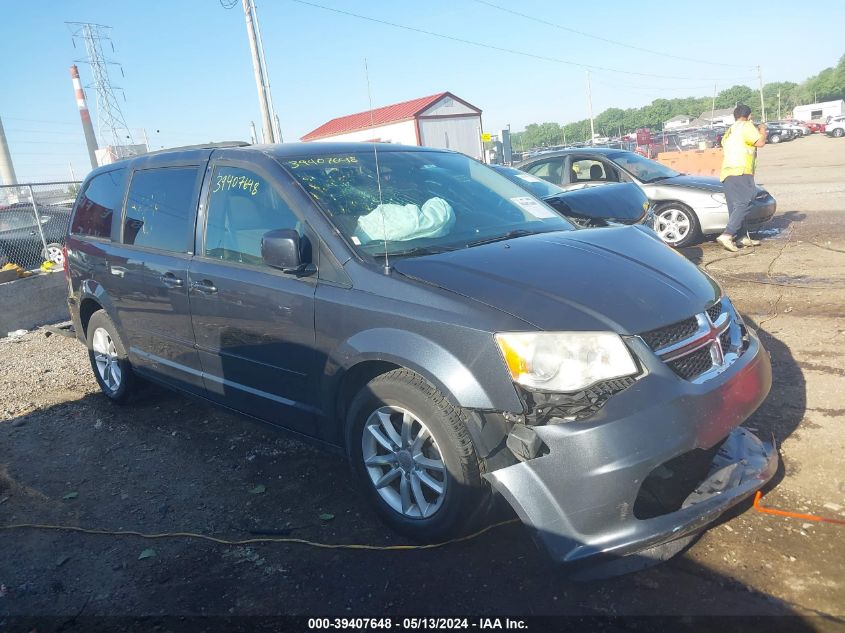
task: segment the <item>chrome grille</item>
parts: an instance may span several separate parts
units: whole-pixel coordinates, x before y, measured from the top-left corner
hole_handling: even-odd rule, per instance
[[[691,317],[682,321],[644,333],[640,335],[653,350],[657,350],[666,347],[690,337],[698,330],[698,324],[695,317]]]
[[[703,382],[716,375],[737,360],[744,350],[743,346],[732,346],[732,330],[742,328],[728,299],[724,298],[701,313],[670,325],[643,333],[640,336],[663,362],[679,377],[692,382]]]
[[[722,313],[722,304],[720,300],[718,302],[706,310],[707,313],[711,321],[715,322]]]
[[[692,380],[713,367],[713,361],[709,345],[679,359],[671,361],[667,363],[674,372],[681,377],[687,380]]]

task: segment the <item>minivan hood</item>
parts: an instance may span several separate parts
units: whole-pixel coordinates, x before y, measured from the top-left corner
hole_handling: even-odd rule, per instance
[[[676,322],[703,311],[720,296],[719,285],[682,256],[639,227],[613,227],[538,234],[434,255],[394,260],[393,266],[398,273],[473,299],[508,313],[544,330],[611,330],[623,334],[636,334]]]
[[[715,177],[690,175],[683,174],[664,180],[660,180],[653,183],[644,183],[644,186],[660,186],[685,187],[704,190],[714,192],[723,192],[723,186],[719,179]]]
[[[565,192],[543,199],[550,205],[564,215],[591,218],[598,218],[615,221],[625,224],[631,224],[636,222],[644,216],[648,208],[648,199],[637,185],[630,183],[612,183],[607,185],[585,188]]]

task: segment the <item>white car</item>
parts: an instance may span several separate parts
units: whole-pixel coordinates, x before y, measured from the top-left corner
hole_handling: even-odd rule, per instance
[[[845,136],[845,115],[840,115],[832,118],[826,125],[825,134],[838,138]]]

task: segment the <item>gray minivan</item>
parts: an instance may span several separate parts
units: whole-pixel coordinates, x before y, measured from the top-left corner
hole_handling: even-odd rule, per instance
[[[777,452],[739,425],[764,401],[772,380],[768,355],[714,280],[659,241],[653,232],[638,226],[578,230],[538,199],[483,164],[451,151],[391,145],[323,143],[257,146],[230,145],[166,150],[95,169],[85,180],[75,204],[66,246],[70,312],[79,337],[88,347],[93,373],[107,398],[124,404],[142,377],[345,451],[364,491],[387,524],[416,540],[441,541],[481,525],[497,490],[560,562],[651,561],[677,553],[719,515],[761,487],[776,472]]]

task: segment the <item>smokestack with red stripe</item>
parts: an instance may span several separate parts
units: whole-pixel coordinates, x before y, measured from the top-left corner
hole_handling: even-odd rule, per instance
[[[70,69],[77,104],[80,114],[84,134],[88,150],[92,168],[96,168],[98,165],[95,151],[98,149],[97,142],[85,97],[84,91],[81,85],[77,65],[72,65]]]

